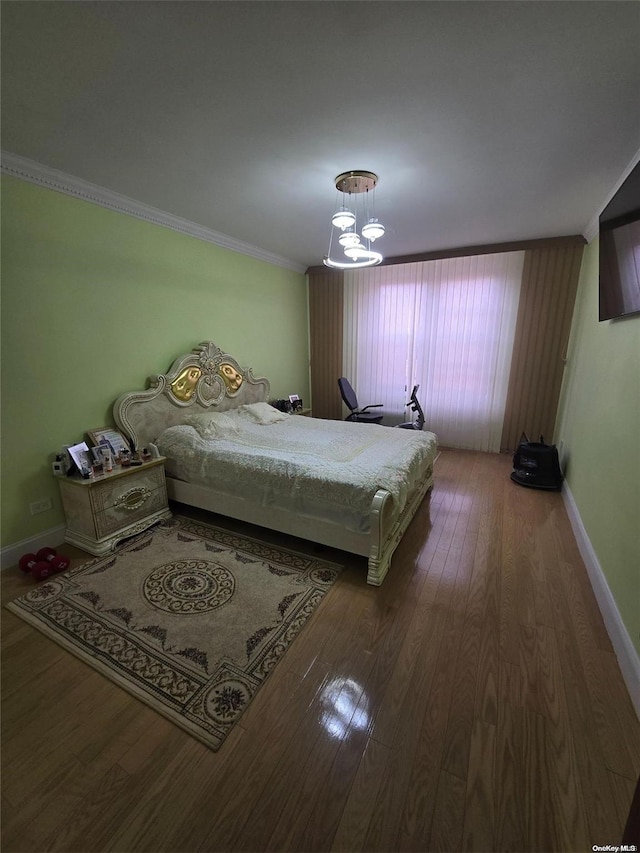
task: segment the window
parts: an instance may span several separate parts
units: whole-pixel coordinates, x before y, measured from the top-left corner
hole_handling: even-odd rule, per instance
[[[345,272],[343,369],[350,378],[361,402],[384,402],[385,422],[391,425],[407,419],[406,403],[413,384],[420,384],[419,398],[426,415],[426,428],[436,433],[442,446],[499,451],[521,281],[524,252],[513,252],[381,267]]]

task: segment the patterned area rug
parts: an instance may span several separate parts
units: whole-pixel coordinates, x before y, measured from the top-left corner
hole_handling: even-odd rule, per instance
[[[76,569],[56,575],[6,607],[212,748],[216,750],[338,576],[341,567],[188,519],[176,517],[168,522],[136,537],[108,556],[96,558]]]

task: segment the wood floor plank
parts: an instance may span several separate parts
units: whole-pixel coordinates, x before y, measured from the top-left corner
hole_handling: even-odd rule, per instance
[[[396,653],[392,655],[390,651],[391,640],[377,657],[374,667],[373,676],[368,685],[369,692],[375,697],[371,709],[371,735],[376,740],[391,746],[396,738],[396,733],[403,720],[407,703],[407,696],[413,687],[411,675],[414,671],[425,637],[430,632],[430,619],[433,611],[432,598],[436,594],[438,582],[446,560],[446,553],[438,550],[430,573],[425,580],[420,590],[427,590],[408,616],[408,623],[397,622],[403,629],[399,638],[401,642]],[[383,669],[379,664],[387,660],[388,666]]]
[[[440,644],[446,620],[446,612],[442,609],[434,609],[429,620],[428,632],[424,635],[419,665],[414,668],[413,689],[407,695],[402,717],[397,720],[391,745],[392,751],[385,769],[385,773],[365,844],[365,849],[395,850],[398,838],[402,831],[402,822],[405,817],[404,807],[412,808],[408,800],[411,787],[411,775],[415,758],[424,730],[424,722],[434,682]],[[373,736],[377,733],[374,727]]]
[[[582,602],[587,613],[587,617],[591,632],[599,648],[604,651],[613,652],[613,648],[605,626],[604,620],[582,560],[578,546],[567,515],[563,507],[557,506],[554,515],[554,523],[550,533],[553,538],[555,548],[559,556],[559,562],[573,572],[573,580],[581,590]]]
[[[114,851],[135,850],[153,852],[167,845],[167,818],[164,814],[167,802],[171,804],[171,814],[173,822],[182,823],[187,815],[191,814],[194,799],[204,786],[211,784],[216,777],[217,770],[215,758],[203,744],[192,739],[183,742],[179,751],[175,753],[163,776],[155,780],[150,780],[146,788],[139,795],[126,819],[113,827],[105,849]]]
[[[251,819],[264,792],[277,772],[282,784],[282,768],[289,752],[293,738],[304,743],[306,732],[314,730],[308,720],[309,714],[317,709],[316,697],[330,678],[330,668],[318,659],[301,682],[293,672],[287,673],[286,688],[264,697],[262,713],[246,731],[242,748],[210,789],[195,799],[196,814],[189,825],[182,828],[180,843],[189,845],[189,849],[198,849],[198,844],[203,844],[206,850],[229,850],[234,842],[243,837],[243,828],[250,819],[254,828],[264,829],[257,846],[263,846],[271,833]],[[214,810],[206,804],[210,802],[216,803]]]
[[[40,849],[51,851],[63,851],[71,849],[78,843],[78,827],[83,827],[80,844],[91,845],[91,829],[96,818],[100,817],[105,811],[113,808],[113,804],[120,802],[129,781],[129,775],[116,763],[90,787],[85,788],[84,795],[73,810],[66,812],[62,821],[60,813],[51,831],[44,840]]]
[[[158,737],[153,755],[122,783],[118,796],[108,801],[102,800],[99,811],[81,805],[76,814],[75,833],[65,848],[53,848],[59,850],[80,850],[87,851],[170,850],[175,849],[170,840],[179,825],[193,815],[193,804],[198,793],[216,778],[217,759],[200,744],[173,727],[170,731],[155,732]],[[232,739],[231,748],[242,734],[240,730]],[[90,817],[87,823],[80,820],[85,812]],[[93,802],[94,793],[89,792],[89,805]],[[128,803],[126,810],[122,810],[122,803]]]
[[[484,627],[485,599],[487,588],[487,578],[485,571],[487,564],[487,548],[488,536],[484,534],[476,543],[472,576],[470,581],[467,605],[458,655],[452,672],[453,688],[453,696],[444,741],[443,768],[463,779],[467,777],[472,726],[474,717],[480,657]]]
[[[618,815],[619,823],[621,830],[617,837],[621,838],[630,812],[636,786],[632,781],[610,771],[608,771],[609,778]]]
[[[549,721],[546,730],[548,748],[551,752],[549,764],[550,772],[549,785],[556,816],[556,837],[563,850],[588,849],[589,844],[588,827],[581,781],[578,770],[576,751],[573,736],[568,720],[565,692],[555,631],[544,626],[539,626],[537,636],[540,692],[544,716]]]
[[[72,693],[76,703],[72,707],[73,713],[63,717],[48,719],[46,713],[38,726],[32,725],[14,735],[3,749],[3,786],[6,796],[17,806],[24,804],[32,798],[40,788],[50,789],[52,782],[48,777],[66,773],[67,760],[72,756],[81,764],[77,754],[91,739],[103,736],[123,707],[132,705],[135,701],[121,690],[114,692],[114,686],[104,679],[94,682],[90,692]]]
[[[250,813],[241,827],[239,835],[228,846],[228,850],[251,851],[266,849],[278,825],[286,819],[283,813],[290,816],[294,801],[299,803],[301,790],[308,790],[309,785],[313,786],[317,780],[301,770],[307,767],[313,767],[319,760],[321,772],[326,769],[327,756],[335,746],[329,733],[324,729],[325,711],[323,696],[325,689],[331,689],[333,679],[329,676],[293,736],[289,736],[287,749],[274,769],[268,776],[261,789]],[[290,777],[298,771],[298,784],[293,791],[290,786]]]
[[[60,753],[54,766],[46,762],[38,768],[40,772],[35,772],[33,763],[26,764],[23,770],[24,775],[30,778],[24,783],[33,794],[17,802],[15,797],[10,801],[11,809],[2,815],[2,828],[3,850],[9,849],[25,834],[30,840],[34,851],[42,848],[44,840],[64,817],[66,813],[71,812],[82,799],[82,793],[78,790],[77,781],[83,778],[83,768],[80,762],[72,756],[66,755],[64,759]]]
[[[35,841],[29,833],[29,826],[19,820],[19,814],[17,809],[2,796],[1,806],[2,824],[2,843],[3,849],[13,851],[13,853],[31,853],[38,849]]]
[[[547,577],[557,618],[575,639],[575,648],[579,657],[579,667],[589,694],[589,702],[607,768],[632,780],[637,774],[636,760],[629,752],[624,734],[619,726],[615,709],[612,705],[605,671],[611,663],[611,657],[606,663],[602,660],[591,622],[587,618],[578,592],[579,586],[571,582],[572,573],[562,564],[548,562]],[[550,549],[554,547],[549,539],[544,539],[544,547]],[[557,548],[551,552],[557,555]]]
[[[518,853],[526,849],[523,805],[526,798],[523,770],[523,746],[520,736],[523,730],[522,721],[524,712],[522,704],[521,676],[520,668],[502,659],[500,670],[498,718],[496,728],[496,740],[494,782],[495,821],[494,826],[495,849],[507,853]]]
[[[43,822],[41,814],[36,816],[34,822],[42,839],[41,845],[42,849],[59,851],[80,849],[86,851],[106,849],[125,820],[130,819],[134,804],[138,805],[143,799],[144,792],[152,785],[148,777],[144,786],[138,785],[138,779],[127,771],[117,762],[109,766],[104,759],[92,762],[78,771],[69,787],[69,793],[76,794],[72,809],[63,810],[60,803],[53,802],[54,811],[57,805],[58,823],[49,825]],[[164,742],[154,730],[153,774],[162,776],[162,770],[170,765],[175,756],[176,746],[181,734],[174,726],[166,731]],[[121,812],[122,802],[130,803],[131,808],[126,815]]]
[[[415,745],[408,784],[396,841],[396,849],[420,851],[428,847],[430,829],[438,790],[444,738],[451,704],[453,686],[451,677],[458,655],[465,613],[459,606],[461,600],[465,600],[472,569],[469,550],[464,543],[476,542],[476,533],[469,534],[467,524],[461,532],[463,537],[461,549],[450,547],[442,571],[437,573],[437,589],[434,596],[426,583],[422,598],[433,601],[432,613],[443,614],[445,621],[438,646],[433,677],[425,704],[425,710],[419,738]],[[458,581],[460,595],[457,601],[454,594]]]
[[[356,609],[346,631],[346,642],[343,631],[341,642],[336,641],[340,634],[336,631],[323,650],[321,659],[329,668],[330,676],[316,696],[322,731],[315,741],[302,770],[303,781],[296,792],[283,803],[278,819],[264,847],[264,850],[301,849],[302,839],[313,833],[312,825],[324,835],[331,819],[336,827],[341,811],[330,819],[331,812],[336,809],[336,793],[347,783],[343,791],[346,795],[350,783],[347,771],[355,774],[369,732],[368,695],[365,686],[372,667],[373,656],[361,654],[369,639],[361,636],[358,619],[373,602],[373,596],[360,596],[361,610]],[[269,784],[269,798],[282,780],[275,777]],[[261,822],[261,835],[266,839],[269,831],[268,820]],[[305,731],[300,736],[307,741],[310,737]],[[323,823],[317,823],[321,813],[325,814]],[[341,767],[339,778],[334,777]],[[308,839],[303,848],[308,849]],[[275,802],[279,799],[276,791]]]
[[[620,837],[615,800],[610,778],[599,739],[589,694],[575,638],[569,631],[556,631],[567,707],[567,724],[570,728],[575,746],[577,774],[581,784],[589,838],[599,838],[608,837],[609,832]],[[634,729],[638,732],[637,723]]]
[[[331,770],[338,759],[341,744],[348,739],[352,739],[352,745],[361,750],[367,738],[366,724],[352,729],[351,722],[364,692],[362,686],[353,678],[337,677],[326,686],[321,699],[322,706],[321,717],[322,733],[315,741],[302,770],[302,780],[297,790],[288,796],[283,804],[268,841],[262,849],[276,852],[285,849],[308,849],[302,842],[306,829],[322,800],[323,793],[330,796],[338,794],[339,789],[330,790]],[[330,802],[325,798],[326,809],[330,810]],[[280,799],[277,793],[273,795],[274,803]],[[322,826],[323,833],[327,831],[327,826]],[[262,831],[267,829],[263,820]],[[279,779],[273,781],[276,787]],[[335,783],[345,782],[344,778]]]
[[[314,795],[311,812],[303,828],[292,834],[295,849],[321,853],[326,850],[327,838],[335,838],[344,815],[345,805],[354,786],[360,763],[369,740],[367,718],[359,715],[357,706],[348,730],[342,739],[335,758],[327,775]],[[294,849],[281,841],[279,849]]]
[[[556,822],[558,817],[554,812],[552,796],[548,783],[550,777],[549,758],[549,751],[547,747],[547,721],[544,716],[525,710],[519,720],[522,726],[521,737],[523,753],[523,772],[526,795],[524,805],[524,824],[526,849],[541,851],[561,850],[556,831]]]
[[[466,793],[466,783],[462,779],[443,770],[439,776],[432,820],[427,843],[423,849],[431,851],[461,851],[462,847]]]
[[[365,842],[379,793],[385,777],[385,771],[391,755],[391,749],[383,744],[369,738],[365,748],[337,827],[330,848],[333,853],[348,853],[365,850]]]
[[[446,618],[438,651],[433,679],[426,704],[419,739],[415,746],[396,844],[398,849],[418,851],[429,849],[429,838],[436,805],[436,799],[443,771],[441,771],[444,738],[451,704],[453,687],[450,675],[458,653],[464,615],[441,605]],[[447,791],[458,791],[456,786],[450,787],[448,778],[445,783]]]
[[[596,654],[600,664],[600,671],[608,689],[609,701],[613,704],[618,722],[617,730],[622,736],[624,742],[619,745],[622,753],[628,752],[629,764],[631,768],[631,776],[626,777],[631,781],[636,780],[640,775],[640,739],[636,735],[635,725],[637,718],[628,692],[621,677],[618,667],[614,663],[616,654],[600,649]]]
[[[506,501],[503,520],[500,562],[501,567],[500,600],[499,604],[500,622],[499,649],[500,659],[517,665],[519,662],[517,658],[519,646],[518,596],[518,583],[519,575],[517,561],[517,543],[521,534],[521,520],[517,515],[518,502]]]
[[[496,810],[495,806],[493,781],[495,770],[495,747],[496,727],[477,716],[473,723],[470,746],[469,769],[467,777],[462,845],[461,849],[469,851],[490,851],[496,849],[494,840],[496,831],[495,820]]]

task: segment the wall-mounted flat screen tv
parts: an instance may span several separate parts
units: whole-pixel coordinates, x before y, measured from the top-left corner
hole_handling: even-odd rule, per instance
[[[602,213],[599,218],[599,321],[640,313],[640,162],[634,168]]]

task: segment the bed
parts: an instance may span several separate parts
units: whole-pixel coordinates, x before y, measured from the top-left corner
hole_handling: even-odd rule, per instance
[[[438,443],[433,433],[338,421],[324,420],[283,413],[268,404],[270,388],[269,380],[257,377],[209,340],[176,359],[167,373],[150,377],[147,389],[121,395],[114,405],[114,419],[136,449],[147,447],[154,456],[164,456],[169,499],[366,557],[368,561],[367,583],[380,586],[389,570],[392,555],[433,482],[433,465]]]

